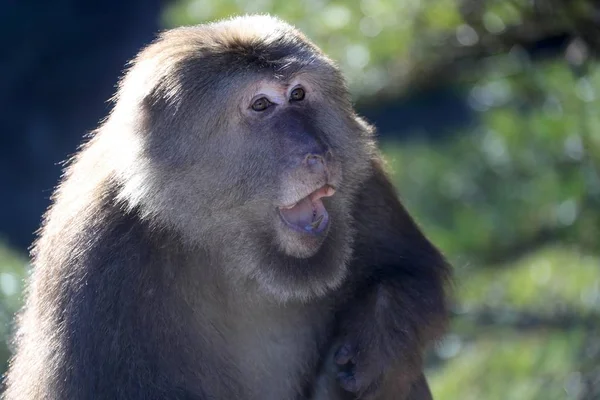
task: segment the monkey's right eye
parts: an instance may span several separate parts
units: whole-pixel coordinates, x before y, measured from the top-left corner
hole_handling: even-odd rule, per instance
[[[265,97],[263,97],[254,101],[251,107],[254,111],[263,111],[267,109],[272,103]]]

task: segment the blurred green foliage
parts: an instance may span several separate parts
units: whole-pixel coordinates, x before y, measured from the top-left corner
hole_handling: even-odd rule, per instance
[[[448,255],[456,269],[455,307],[450,333],[431,351],[428,373],[436,399],[599,399],[600,395],[600,118],[600,67],[591,55],[600,49],[589,18],[600,13],[592,1],[576,0],[460,0],[364,0],[352,2],[317,0],[294,1],[280,0],[179,0],[164,12],[164,27],[193,24],[244,13],[267,12],[278,15],[300,28],[342,67],[358,104],[390,102],[416,91],[438,85],[450,85],[463,95],[476,115],[476,123],[433,143],[413,135],[411,140],[389,140],[382,143],[390,171],[404,201],[429,236]],[[17,306],[25,260],[0,246],[0,302],[7,306],[0,313],[5,338],[10,316]],[[539,41],[562,35],[569,40],[548,57],[532,58],[525,49]],[[0,359],[5,360],[6,348],[0,348]]]
[[[404,198],[442,247],[452,255],[484,261],[497,261],[549,241],[567,241],[591,249],[597,249],[600,236],[600,173],[600,118],[596,110],[600,105],[600,68],[596,65],[590,66],[590,73],[583,77],[575,77],[561,60],[541,63],[523,68],[522,72],[508,76],[485,77],[473,84],[469,92],[469,102],[480,114],[479,124],[458,136],[432,146],[428,143],[388,143],[386,147],[389,164]]]
[[[439,399],[525,400],[530,399],[595,399],[596,390],[585,385],[597,380],[600,369],[598,363],[600,356],[598,316],[598,305],[600,301],[600,257],[591,255],[583,255],[575,249],[561,246],[541,249],[513,263],[492,268],[475,269],[457,283],[458,302],[457,317],[453,321],[451,332],[438,346],[437,353],[447,362],[430,370],[432,390]]]
[[[23,279],[26,273],[27,267],[27,263],[26,258],[5,247],[0,242],[0,344],[0,371],[5,371],[8,364],[9,354],[9,346],[11,338],[14,316],[21,304],[21,297],[23,286]]]

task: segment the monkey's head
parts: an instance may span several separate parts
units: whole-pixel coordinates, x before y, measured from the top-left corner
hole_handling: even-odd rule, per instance
[[[158,226],[176,230],[191,244],[207,251],[209,257],[233,276],[253,279],[264,289],[282,299],[296,298],[304,299],[323,294],[341,283],[351,251],[353,233],[351,211],[353,196],[368,174],[374,150],[371,128],[355,115],[343,77],[338,69],[316,46],[290,25],[269,16],[250,16],[168,31],[138,55],[121,83],[115,108],[99,135],[108,137],[121,189],[121,198]]]

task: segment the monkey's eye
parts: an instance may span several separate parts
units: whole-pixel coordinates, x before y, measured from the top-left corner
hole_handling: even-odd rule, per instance
[[[251,107],[254,111],[263,111],[267,109],[272,103],[265,97],[263,97],[254,101]]]
[[[305,96],[305,92],[303,88],[299,87],[292,90],[292,92],[290,94],[290,101],[299,101],[303,100]]]

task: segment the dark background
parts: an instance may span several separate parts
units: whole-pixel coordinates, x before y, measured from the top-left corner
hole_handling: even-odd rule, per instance
[[[61,172],[61,163],[75,152],[82,139],[111,110],[109,100],[126,62],[161,29],[251,12],[271,12],[298,26],[339,63],[348,78],[360,113],[376,125],[395,181],[408,208],[456,266],[457,290],[453,324],[448,336],[431,351],[428,371],[436,397],[447,399],[600,399],[600,171],[600,70],[596,58],[600,45],[600,9],[595,1],[367,0],[347,3],[314,0],[305,2],[273,1],[132,0],[95,2],[78,0],[32,1],[4,0],[0,2],[0,262],[0,320],[5,340],[10,337],[12,315],[20,305],[23,280],[27,269],[27,251]],[[9,347],[0,345],[0,360],[8,360]]]

